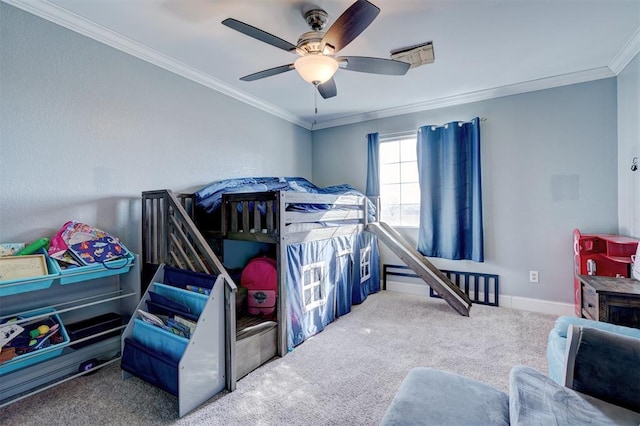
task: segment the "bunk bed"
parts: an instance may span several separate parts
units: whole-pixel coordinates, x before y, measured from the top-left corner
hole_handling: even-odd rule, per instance
[[[367,231],[367,224],[375,218],[375,208],[366,197],[346,185],[319,189],[302,178],[249,178],[249,180],[231,180],[214,183],[193,194],[178,194],[165,190],[143,192],[143,244],[142,249],[143,273],[149,277],[160,264],[198,272],[221,275],[225,282],[226,361],[227,389],[234,390],[235,381],[277,355],[282,356],[309,337],[320,331],[337,317],[350,311],[352,303],[360,303],[371,293],[379,291],[379,254],[376,235]],[[276,318],[239,317],[236,302],[237,291],[236,282],[224,266],[223,240],[265,243],[273,245],[277,267],[277,299]]]

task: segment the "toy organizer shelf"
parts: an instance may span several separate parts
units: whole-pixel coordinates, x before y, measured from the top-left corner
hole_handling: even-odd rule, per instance
[[[21,355],[0,364],[0,408],[87,373],[92,369],[103,367],[120,360],[121,339],[120,335],[134,312],[140,297],[140,272],[137,256],[132,255],[117,269],[108,269],[103,266],[80,268],[62,274],[48,257],[49,274],[20,280],[0,281],[0,321],[18,317],[18,324],[37,319],[46,320],[50,318],[59,324],[63,341],[45,348]],[[105,327],[88,327],[75,334],[71,333],[67,327],[74,324],[80,325],[89,324],[97,318],[111,318]]]
[[[178,397],[179,417],[183,416],[225,388],[226,382],[227,338],[225,334],[225,320],[224,279],[222,275],[210,275],[169,267],[161,264],[136,308],[149,313],[149,302],[153,305],[152,297],[157,295],[188,307],[193,320],[197,322],[195,330],[189,339],[174,334],[159,327],[144,322],[136,314],[130,321],[122,335],[123,356],[122,361],[123,379],[135,376]],[[210,290],[210,294],[206,295],[184,289],[188,285],[193,285]],[[169,314],[156,306],[155,314]],[[176,308],[165,303],[174,313]]]
[[[610,277],[622,277],[627,278],[631,277],[632,257],[636,252],[639,240],[634,238],[619,235],[605,234],[582,234],[578,229],[574,229],[573,234],[574,258],[574,294],[575,312],[578,317],[583,316],[582,285],[578,275],[590,275]]]

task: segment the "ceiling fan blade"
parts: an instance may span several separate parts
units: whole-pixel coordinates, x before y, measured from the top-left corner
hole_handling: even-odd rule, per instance
[[[346,46],[368,27],[374,20],[380,12],[380,8],[365,0],[358,0],[353,4],[336,20],[323,37],[321,45],[322,49],[328,45],[332,47],[334,54]]]
[[[245,81],[253,81],[283,73],[294,69],[294,64],[287,64],[289,65],[284,65],[265,70],[248,75],[240,78],[240,80]]]
[[[337,95],[337,88],[335,82],[336,81],[332,78],[321,84],[317,86],[318,91],[323,98],[326,99],[333,97]]]
[[[342,68],[346,70],[353,71],[377,74],[392,75],[405,75],[410,68],[410,64],[406,62],[380,58],[352,56],[344,56],[336,58],[339,62],[346,62],[346,65]]]
[[[289,42],[255,27],[232,18],[228,18],[222,21],[222,24],[242,33],[256,39],[286,51],[295,52],[296,46]]]

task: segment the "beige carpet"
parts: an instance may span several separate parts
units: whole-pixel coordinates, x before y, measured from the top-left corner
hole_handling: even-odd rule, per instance
[[[4,425],[252,425],[377,425],[406,373],[414,366],[427,366],[466,375],[507,391],[509,370],[515,365],[524,364],[546,373],[546,339],[556,317],[535,313],[477,305],[472,306],[470,317],[462,317],[440,300],[386,292],[370,296],[363,304],[354,307],[352,312],[333,323],[321,333],[302,344],[285,357],[274,360],[239,381],[235,392],[220,394],[180,420],[177,415],[177,399],[136,378],[122,382],[118,365],[109,366],[92,375],[80,378],[0,409],[0,423]],[[464,394],[459,399],[464,404]]]

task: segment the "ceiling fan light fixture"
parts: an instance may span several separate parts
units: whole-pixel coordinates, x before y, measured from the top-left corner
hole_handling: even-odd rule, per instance
[[[319,54],[307,54],[307,55],[300,57],[295,61],[294,66],[297,71],[304,80],[313,84],[321,84],[331,79],[337,70],[339,65],[337,61],[332,57]]]

